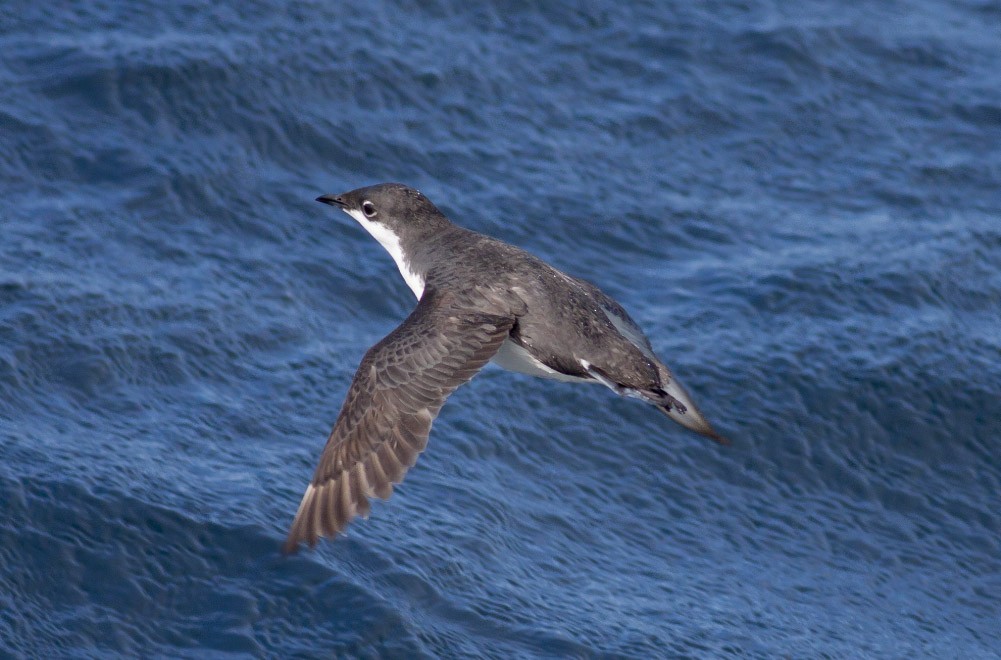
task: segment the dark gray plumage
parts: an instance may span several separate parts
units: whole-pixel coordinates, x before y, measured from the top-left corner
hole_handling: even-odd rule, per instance
[[[365,227],[389,252],[420,302],[407,319],[365,354],[293,522],[284,550],[290,553],[303,541],[312,547],[320,537],[338,535],[356,515],[368,515],[370,497],[387,498],[426,445],[432,422],[448,396],[492,359],[505,368],[559,380],[602,383],[619,394],[643,399],[682,425],[719,442],[726,442],[700,413],[685,390],[653,352],[650,342],[621,306],[590,283],[566,275],[519,248],[454,225],[420,192],[399,184],[380,184],[336,196],[324,195],[317,200],[339,207]]]

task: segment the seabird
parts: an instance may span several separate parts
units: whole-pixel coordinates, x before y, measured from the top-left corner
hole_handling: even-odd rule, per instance
[[[389,252],[419,302],[403,323],[370,349],[363,358],[291,526],[283,551],[294,552],[303,541],[313,548],[321,536],[335,537],[356,515],[368,516],[371,496],[386,499],[425,448],[432,423],[448,396],[491,360],[509,370],[562,381],[600,383],[620,395],[641,399],[688,429],[725,444],[726,440],[714,430],[671,371],[657,358],[647,337],[619,304],[590,283],[565,274],[517,247],[453,224],[424,194],[402,184],[384,183],[336,195],[322,195],[316,200],[339,208],[357,221]]]

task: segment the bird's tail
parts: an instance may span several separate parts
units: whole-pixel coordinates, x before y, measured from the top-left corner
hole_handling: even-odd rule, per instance
[[[729,445],[730,441],[719,434],[697,408],[691,397],[667,368],[663,364],[658,364],[662,385],[652,389],[636,389],[618,384],[604,372],[583,360],[582,365],[589,376],[623,396],[639,398],[651,404],[674,421],[691,430],[724,445]]]
[[[668,371],[662,387],[642,393],[644,398],[672,420],[693,431],[724,445],[730,444],[729,440],[715,431],[710,423],[697,407],[689,394]]]

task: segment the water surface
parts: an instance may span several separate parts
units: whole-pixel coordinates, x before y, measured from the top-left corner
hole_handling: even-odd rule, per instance
[[[207,7],[145,2],[62,7],[14,0],[0,15],[0,656],[52,656],[669,657],[995,657],[1001,647],[1001,462],[997,454],[1001,408],[1001,12],[988,2],[783,3],[567,4],[497,3],[255,3]],[[463,225],[503,238],[600,285],[627,307],[733,446],[717,448],[641,405],[603,390],[542,381],[489,368],[453,396],[436,424],[428,450],[390,501],[318,551],[284,559],[277,551],[361,355],[410,312],[413,297],[380,247],[347,217],[311,201],[318,195],[387,180],[414,184]]]

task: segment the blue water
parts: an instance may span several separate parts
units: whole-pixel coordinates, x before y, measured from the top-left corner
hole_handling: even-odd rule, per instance
[[[1001,642],[1001,9],[985,0],[838,3],[722,2],[659,4],[557,3],[357,2],[184,4],[171,2],[55,3],[6,0],[0,20],[0,657],[74,656],[645,657],[1000,657]],[[488,368],[445,405],[426,452],[393,497],[338,540],[287,559],[277,551],[364,350],[403,319],[415,302],[387,255],[358,225],[312,199],[388,179],[416,185],[460,224],[506,239],[605,289],[624,303],[732,446],[720,448],[601,388],[552,383]]]

